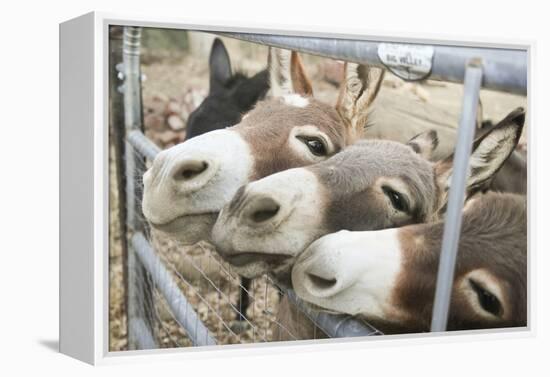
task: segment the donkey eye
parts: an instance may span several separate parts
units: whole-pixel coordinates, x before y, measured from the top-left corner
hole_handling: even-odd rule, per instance
[[[502,307],[500,302],[498,298],[490,292],[474,281],[474,280],[470,279],[469,282],[472,289],[476,292],[479,303],[482,308],[486,311],[496,316],[500,316],[502,313]]]
[[[401,194],[387,186],[383,186],[382,189],[383,191],[390,200],[391,202],[393,207],[397,210],[403,212],[408,212],[408,204],[406,200]]]
[[[327,150],[323,142],[317,138],[311,137],[298,137],[309,149],[314,155],[319,156],[326,156],[327,154]]]

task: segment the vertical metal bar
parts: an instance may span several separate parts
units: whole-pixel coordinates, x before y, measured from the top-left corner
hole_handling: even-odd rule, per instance
[[[125,131],[123,98],[120,88],[122,82],[119,78],[119,69],[122,58],[122,43],[123,27],[119,26],[109,26],[109,124],[113,139],[111,142],[114,154],[113,158],[115,167],[116,186],[118,197],[118,221],[120,229],[120,240],[122,264],[122,276],[124,291],[123,313],[128,313],[128,246],[127,242],[126,199],[126,182],[125,157]],[[131,331],[128,326],[128,322],[126,319],[126,335]],[[110,209],[113,205],[113,201],[109,200]],[[110,251],[115,246],[110,244]]]
[[[140,50],[141,29],[137,27],[124,27],[123,38],[123,53],[124,97],[125,121],[126,135],[135,130],[142,130],[141,111],[142,106],[141,101],[140,76],[140,62],[139,58]],[[126,145],[126,170],[128,175],[127,184],[127,217],[128,225],[135,231],[142,226],[136,216],[136,198],[134,197],[136,189],[135,184],[135,180],[129,179],[134,177],[136,170],[136,163],[133,149],[130,145]]]
[[[147,312],[148,307],[151,311],[154,305],[152,287],[147,278],[147,272],[136,256],[135,248],[130,243],[128,251],[128,344],[130,349],[152,348],[150,342],[143,344],[144,335],[135,332],[147,326],[149,333],[154,333],[154,327],[152,321],[152,314]],[[123,34],[123,77],[124,117],[126,140],[132,132],[138,130],[143,131],[142,115],[140,57],[141,27],[124,27]],[[131,233],[141,231],[145,228],[138,215],[140,211],[139,204],[141,200],[141,190],[136,183],[143,172],[144,159],[135,154],[132,146],[127,140],[125,146],[126,192],[126,204],[128,232],[127,236],[131,238]],[[138,159],[142,159],[141,164]]]
[[[452,175],[442,243],[432,317],[431,332],[446,331],[453,282],[456,258],[462,222],[462,211],[464,202],[466,182],[469,168],[469,161],[475,130],[476,119],[482,76],[481,62],[476,59],[469,61],[466,70],[464,84],[464,92],[462,113],[457,136],[457,144],[455,150]]]

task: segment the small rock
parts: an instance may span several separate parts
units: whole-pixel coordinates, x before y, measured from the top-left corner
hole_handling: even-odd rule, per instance
[[[184,129],[185,125],[184,121],[178,115],[172,114],[167,119],[167,123],[172,130],[176,131],[180,131]]]
[[[147,114],[155,114],[162,115],[166,106],[166,104],[167,100],[164,100],[162,96],[154,95],[144,100],[144,113]]]
[[[167,115],[180,114],[182,109],[182,107],[180,103],[179,103],[175,100],[170,100],[167,104],[165,110],[165,114]]]
[[[158,138],[162,143],[164,145],[166,145],[170,143],[177,143],[179,140],[179,134],[171,130],[166,130],[159,135]]]
[[[152,113],[150,114],[146,114],[144,117],[144,124],[145,128],[150,130],[161,131],[165,128],[165,124],[164,119],[163,117],[157,114]]]

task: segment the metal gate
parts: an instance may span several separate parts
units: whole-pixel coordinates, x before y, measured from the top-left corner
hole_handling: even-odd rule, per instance
[[[432,79],[464,83],[464,94],[454,161],[454,166],[439,267],[431,330],[445,332],[456,257],[469,156],[474,134],[480,87],[522,94],[527,93],[527,54],[526,50],[495,49],[386,43],[356,40],[235,33],[223,33],[224,36],[331,58],[384,67],[402,78],[410,80]],[[237,335],[216,310],[191,283],[171,269],[151,245],[149,231],[141,213],[141,179],[148,160],[152,161],[160,150],[143,133],[142,119],[140,57],[140,27],[124,27],[122,42],[122,63],[117,65],[116,77],[122,81],[120,88],[112,83],[111,96],[116,95],[119,90],[123,99],[123,127],[119,123],[117,136],[124,138],[117,148],[125,163],[118,166],[123,169],[126,180],[121,196],[125,196],[125,225],[122,230],[127,236],[127,301],[129,349],[144,349],[160,347],[153,331],[155,327],[150,313],[159,312],[154,308],[158,304],[155,296],[160,295],[176,323],[182,328],[193,346],[213,345],[221,343],[213,330],[209,328],[190,302],[188,295],[199,296],[206,304],[206,313],[220,318],[227,331]],[[304,313],[328,337],[348,337],[381,334],[365,322],[346,315],[332,315],[314,311],[302,304],[291,290],[284,292],[296,308]],[[221,300],[228,300],[232,310],[239,312],[241,308],[231,301],[231,291],[228,295],[203,271],[202,266],[195,266],[208,285],[207,295],[211,291]],[[269,309],[268,290],[277,289],[275,283],[265,276],[265,295],[260,304],[270,322],[277,321]],[[252,329],[254,341],[268,341],[269,330],[247,320]],[[213,258],[230,281],[239,279],[229,268]],[[253,295],[257,290],[250,289],[253,308],[260,300]],[[113,44],[111,51],[118,47]]]

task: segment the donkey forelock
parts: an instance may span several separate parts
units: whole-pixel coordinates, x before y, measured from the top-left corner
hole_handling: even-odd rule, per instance
[[[330,154],[337,153],[348,143],[346,133],[342,132],[342,126],[339,116],[333,107],[312,98],[308,98],[308,104],[304,107],[289,105],[282,98],[278,98],[259,102],[255,107],[234,130],[240,134],[249,145],[255,158],[255,169],[251,180],[257,179],[291,167],[305,165],[314,162],[305,155],[297,153],[292,149],[292,145],[289,141],[289,137],[294,136],[291,131],[297,127],[310,126],[316,127],[320,132],[326,134],[329,144]]]

